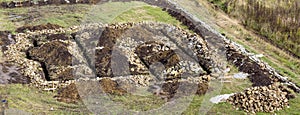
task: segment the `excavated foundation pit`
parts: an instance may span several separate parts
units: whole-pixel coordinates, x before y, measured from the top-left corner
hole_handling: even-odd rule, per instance
[[[79,31],[73,28],[76,32],[70,35],[66,34],[65,30],[60,30],[58,25],[53,25],[49,24],[45,25],[29,27],[24,27],[17,30],[20,32],[25,32],[25,30],[38,31],[19,35],[17,38],[13,35],[9,36],[8,32],[2,32],[1,36],[8,39],[1,39],[2,50],[6,55],[19,56],[18,58],[10,57],[13,60],[17,62],[16,65],[26,69],[20,70],[24,78],[30,78],[32,83],[42,88],[46,86],[40,84],[52,83],[65,84],[56,88],[68,86],[66,87],[59,91],[58,99],[65,102],[73,102],[80,98],[74,85],[69,85],[71,80],[83,79],[96,80],[100,89],[109,94],[114,94],[121,95],[133,92],[136,86],[149,86],[149,90],[154,94],[164,95],[168,98],[173,98],[176,93],[185,94],[204,94],[208,88],[208,83],[215,70],[215,62],[210,59],[209,48],[207,42],[211,44],[216,41],[222,41],[224,45],[218,48],[226,50],[226,55],[227,61],[232,63],[241,71],[250,74],[249,78],[254,86],[269,86],[277,82],[285,83],[296,92],[300,91],[298,86],[289,81],[266,64],[248,54],[249,53],[234,43],[223,38],[222,36],[211,31],[200,22],[193,19],[192,16],[174,5],[166,1],[153,1],[141,0],[147,3],[161,7],[171,15],[198,34],[183,34],[182,30],[168,25],[153,23],[143,23],[135,24],[131,23],[112,25],[82,25],[85,27],[80,27]],[[202,68],[195,73],[191,67],[182,72],[179,68],[196,64],[196,68]],[[12,45],[11,49],[6,47],[14,43],[16,39],[24,39],[28,40],[19,40],[23,44]],[[190,47],[186,44],[190,42],[189,38],[195,38],[197,42]],[[179,87],[180,84],[185,84],[190,87]],[[188,89],[192,86],[197,86],[197,89]],[[175,29],[174,33],[168,31],[168,29]],[[11,50],[17,51],[21,53],[8,52]],[[56,33],[49,31],[57,29]],[[186,92],[184,91],[194,90],[194,92]],[[288,90],[283,92],[291,93]],[[34,36],[32,40],[29,36]],[[184,37],[186,40],[179,39]],[[130,0],[121,0],[125,2]],[[102,33],[97,34],[100,30]],[[90,57],[95,56],[95,59]],[[28,65],[21,64],[28,63]]]
[[[31,79],[32,83],[40,88],[47,87],[53,88],[66,87],[62,84],[66,85],[79,79],[86,79],[99,81],[105,93],[122,94],[137,90],[135,87],[149,87],[147,91],[160,95],[164,95],[168,98],[172,98],[177,94],[187,95],[191,93],[196,94],[204,94],[208,88],[208,84],[213,63],[208,52],[207,45],[205,41],[199,36],[195,34],[191,34],[179,28],[165,24],[148,22],[150,23],[130,23],[111,25],[86,25],[73,30],[71,35],[59,28],[52,29],[38,29],[33,32],[19,33],[15,38],[18,43],[7,45],[9,50],[5,51],[6,56],[13,55],[13,57],[9,57],[8,60],[17,62],[17,65],[21,66],[23,75]],[[113,88],[105,88],[109,85],[102,85],[102,83],[108,81],[104,79],[109,79]],[[61,101],[63,96],[63,95],[58,97]],[[28,28],[40,28],[37,26]],[[49,28],[42,25],[43,28]],[[31,29],[22,29],[26,31]],[[96,31],[100,33],[93,33]],[[53,85],[55,81],[57,84]],[[34,66],[30,65],[34,63]]]

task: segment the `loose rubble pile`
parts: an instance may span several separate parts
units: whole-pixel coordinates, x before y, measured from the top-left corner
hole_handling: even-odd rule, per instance
[[[95,68],[97,76],[110,77],[118,82],[118,84],[128,84],[123,87],[136,87],[133,85],[146,86],[156,85],[160,87],[154,90],[160,90],[171,96],[173,97],[178,89],[178,85],[186,83],[195,85],[199,84],[206,85],[210,78],[207,74],[211,67],[205,65],[213,65],[205,63],[213,63],[209,57],[208,50],[204,40],[195,34],[190,34],[179,28],[164,24],[148,22],[143,22],[141,23],[130,23],[106,25],[99,25],[97,26],[93,25],[87,26],[79,31],[76,36],[80,43],[86,50],[86,55],[90,56],[94,48],[95,50],[96,59],[92,59],[87,57],[90,62],[95,62]],[[207,91],[207,86],[202,91],[198,91],[200,95]],[[93,31],[102,31],[100,36]],[[99,37],[99,39],[94,39],[94,37]],[[165,85],[171,83],[174,85]],[[130,89],[124,88],[128,90],[135,90],[128,88]],[[95,47],[89,47],[97,45]]]
[[[288,98],[292,95],[287,91],[285,87],[273,84],[273,85],[255,87],[249,88],[240,93],[238,93],[230,97],[227,101],[231,104],[237,108],[245,111],[254,113],[259,112],[273,112],[278,111],[284,108],[288,108],[289,107]]]
[[[56,65],[60,65],[65,66],[61,64],[67,64],[65,63],[69,61],[68,65],[69,63],[70,65],[70,60],[66,61],[67,57],[60,56],[61,54],[60,53],[64,54],[67,50],[68,51],[65,47],[61,45],[61,47],[57,46],[55,46],[58,44],[63,44],[64,41],[59,39],[57,40],[53,40],[55,42],[48,42],[52,40],[51,39],[48,40],[46,36],[50,34],[64,33],[67,31],[72,31],[76,29],[74,28],[65,29],[59,28],[55,28],[57,29],[46,29],[32,32],[30,31],[26,33],[19,33],[11,39],[15,39],[15,43],[7,45],[4,47],[8,50],[4,50],[4,54],[8,63],[11,63],[19,68],[20,68],[20,73],[30,79],[31,83],[32,83],[36,86],[46,85],[44,84],[50,79],[52,79],[48,75],[52,73],[47,70],[53,68],[59,68],[54,66]],[[53,52],[49,54],[49,52],[58,47],[62,49],[56,50],[57,51],[61,51],[57,52]],[[59,70],[55,72],[53,70],[54,74],[60,74]],[[42,47],[44,46],[49,46],[48,48]],[[54,83],[53,81],[51,85],[56,85],[56,84],[52,84]],[[60,69],[61,72],[65,69]],[[51,64],[50,64],[46,62],[51,62]],[[56,43],[56,44],[54,47],[53,45]],[[45,50],[43,51],[38,51],[40,50]],[[56,62],[54,63],[52,65],[52,62]],[[8,37],[3,37],[6,38],[10,38]],[[45,57],[50,56],[47,58]],[[57,76],[52,76],[55,77]]]

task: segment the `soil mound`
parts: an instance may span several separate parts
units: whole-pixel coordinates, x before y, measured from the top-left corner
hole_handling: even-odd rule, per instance
[[[76,87],[76,84],[73,83],[64,88],[59,89],[58,91],[58,95],[57,95],[54,97],[58,99],[57,100],[62,102],[69,103],[77,103],[80,99],[80,94],[79,96],[78,91]]]
[[[39,30],[52,29],[57,29],[62,27],[60,26],[55,24],[47,23],[47,24],[32,26],[24,26],[16,29],[16,32],[21,33],[28,31],[26,30],[33,31]]]

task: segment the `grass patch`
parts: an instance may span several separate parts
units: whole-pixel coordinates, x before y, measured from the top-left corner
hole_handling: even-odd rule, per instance
[[[41,91],[33,87],[27,86],[29,85],[13,84],[9,84],[11,85],[0,86],[0,95],[2,96],[6,96],[9,104],[9,108],[12,108],[20,110],[27,112],[38,114],[53,114],[57,113],[66,114],[72,113],[70,114],[88,114],[88,112],[86,108],[85,108],[83,104],[68,104],[60,102],[57,101],[53,98],[56,93],[57,92],[49,92]],[[54,108],[53,112],[52,110],[51,112],[50,108]]]
[[[84,23],[88,23],[92,22],[92,23],[96,22],[107,23],[112,23],[115,18],[127,11],[133,8],[139,7],[147,5],[148,4],[141,2],[133,1],[131,2],[109,2],[102,4],[93,6],[84,18],[84,20],[83,18]],[[127,20],[127,22],[131,21],[132,20]],[[133,17],[137,17],[136,15]]]
[[[132,95],[126,95],[122,96],[113,96],[112,101],[117,102],[121,102],[125,107],[126,108],[130,110],[139,111],[146,111],[159,108],[160,107],[165,103],[165,101],[159,97],[151,95],[144,96]]]
[[[252,84],[248,79],[244,80],[236,79],[232,79],[232,83],[223,83],[223,85],[220,94],[219,94],[217,95],[234,93],[240,92],[247,88],[251,87],[251,83]],[[233,108],[233,106],[228,103],[221,103],[217,104],[214,104],[211,108],[207,108],[208,110],[207,114],[216,114],[221,115],[226,114],[230,115],[235,114],[233,115],[240,114],[245,114],[245,112],[243,111],[238,111]],[[202,101],[204,100],[204,96],[194,96],[193,100],[187,109],[183,114],[186,115],[197,115],[202,113],[199,113],[199,108],[200,110],[201,106],[208,106]],[[212,96],[216,96],[217,94],[212,94]]]
[[[184,29],[188,30],[187,26],[184,25],[173,17],[168,14],[168,13],[164,11],[163,12],[161,8],[153,6],[147,6],[149,5],[145,6],[144,6],[131,9],[125,12],[117,17],[113,20],[113,23],[118,23],[122,22],[124,23],[129,21],[130,22],[136,22],[147,21],[151,21],[162,22],[174,25],[175,26],[180,27]]]
[[[6,9],[0,9],[0,18],[1,24],[0,22],[1,27],[0,30],[4,30],[15,31],[16,29],[17,28],[25,25],[32,26],[36,25],[49,23],[56,24],[60,25],[64,27],[68,27],[76,25],[79,25],[85,14],[90,9],[90,5],[84,4],[77,4],[73,5],[63,5],[57,6],[53,5],[49,6],[31,7],[18,8]]]

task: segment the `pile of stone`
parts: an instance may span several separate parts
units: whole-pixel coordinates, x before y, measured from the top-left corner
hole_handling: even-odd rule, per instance
[[[149,69],[154,68],[159,69],[159,63],[165,67],[158,71],[153,70],[153,71],[150,70],[151,73],[163,73],[162,70],[167,70],[166,73],[171,73],[175,70],[171,76],[165,76],[171,78],[179,77],[176,74],[180,74],[179,70],[182,71],[190,71],[186,73],[193,74],[200,74],[202,75],[209,71],[211,63],[210,63],[208,51],[206,43],[202,38],[195,34],[191,34],[173,26],[168,25],[164,24],[147,22],[140,23],[129,23],[114,25],[109,25],[103,30],[102,34],[98,40],[98,43],[95,51],[96,59],[96,67],[97,75],[100,76],[110,77],[117,76],[128,75],[149,74]],[[121,64],[124,62],[128,62],[129,65]],[[184,68],[191,68],[188,70],[184,70]],[[182,67],[184,66],[192,66],[190,67]],[[129,66],[128,70],[126,67]]]
[[[84,48],[88,48],[85,51],[88,56],[93,56],[93,50],[96,58],[94,59],[87,57],[92,63],[95,62],[96,73],[98,77],[109,77],[114,80],[117,81],[119,86],[130,87],[135,84],[141,86],[141,87],[154,86],[153,93],[160,94],[167,94],[168,98],[172,98],[176,93],[184,94],[193,93],[202,94],[206,92],[207,88],[207,83],[210,79],[209,72],[212,64],[208,50],[207,45],[205,40],[196,34],[192,34],[181,29],[167,24],[148,22],[142,22],[138,23],[129,23],[106,25],[83,25],[84,28],[80,28],[75,37]],[[188,89],[192,86],[194,89],[190,90]],[[135,90],[130,88],[127,90]],[[89,46],[95,46],[94,48]]]
[[[21,74],[30,80],[33,85],[45,90],[55,90],[66,86],[77,81],[91,81],[100,82],[104,77],[116,82],[117,86],[123,89],[127,92],[131,92],[136,87],[145,87],[156,86],[151,92],[164,94],[168,95],[168,98],[172,98],[176,93],[185,94],[204,94],[207,90],[210,79],[209,71],[212,64],[210,61],[207,45],[205,40],[199,36],[170,25],[160,23],[146,22],[130,23],[106,25],[100,24],[89,24],[67,28],[65,29],[50,25],[50,26],[45,25],[32,27],[27,27],[30,29],[19,29],[22,30],[28,30],[24,33],[19,33],[13,37],[15,43],[6,45],[4,53],[10,63],[17,65]]]
[[[238,109],[253,113],[260,112],[273,112],[278,111],[284,108],[288,108],[289,107],[288,98],[290,94],[289,93],[286,89],[286,88],[280,85],[280,86],[273,84],[274,85],[256,87],[252,87],[245,90],[243,91],[245,92],[238,93],[230,97],[227,101],[228,102]]]
[[[29,31],[25,33],[20,33],[14,36],[15,43],[5,46],[7,50],[4,51],[4,55],[7,59],[7,63],[12,64],[20,68],[19,72],[26,77],[30,79],[31,83],[35,85],[35,86],[39,86],[43,84],[48,80],[54,80],[58,78],[50,78],[48,74],[56,74],[50,77],[55,77],[68,76],[71,74],[71,70],[63,67],[59,67],[55,65],[60,65],[65,64],[63,65],[69,66],[67,64],[71,65],[72,60],[65,60],[69,57],[63,55],[66,54],[78,54],[68,50],[73,48],[72,44],[75,42],[71,42],[70,39],[65,40],[63,36],[56,39],[52,36],[51,39],[46,36],[59,34],[62,33],[75,31],[76,27],[73,27],[64,29],[62,28],[50,29],[46,29],[34,31]],[[52,71],[51,69],[56,70],[60,71]],[[53,53],[49,53],[50,50]],[[47,62],[52,62],[50,63]]]

